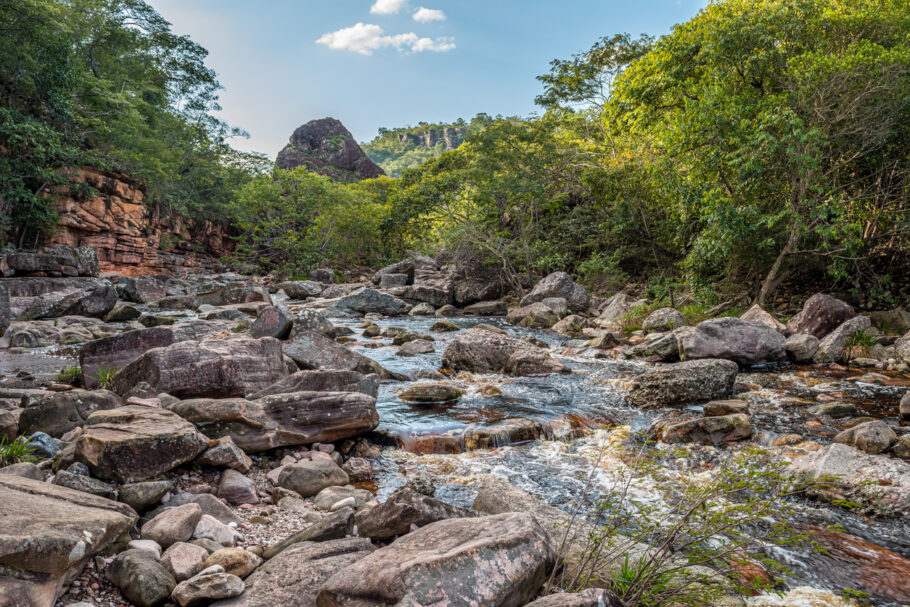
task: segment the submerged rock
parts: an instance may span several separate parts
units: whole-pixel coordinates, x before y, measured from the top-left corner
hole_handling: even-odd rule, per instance
[[[693,442],[708,445],[719,445],[729,442],[748,438],[751,434],[751,423],[748,415],[738,413],[732,414],[699,418],[672,425],[663,429],[662,440],[667,443],[684,443]]]

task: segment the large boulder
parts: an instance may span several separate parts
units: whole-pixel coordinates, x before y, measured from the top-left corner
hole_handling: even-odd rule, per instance
[[[279,447],[311,444],[315,442],[331,442],[364,434],[377,426],[379,420],[374,397],[358,392],[304,392],[270,394],[254,400],[236,399],[194,399],[178,402],[169,407],[170,411],[190,422],[211,438],[231,437],[235,444],[246,452],[259,452]]]
[[[139,304],[147,304],[162,299],[168,295],[162,282],[152,277],[144,276],[138,277],[127,277],[121,278],[117,285],[117,287],[122,299]]]
[[[410,533],[335,574],[323,584],[316,602],[322,607],[339,607],[343,605],[421,605],[440,604],[510,606],[524,605],[534,597],[558,560],[556,545],[545,530],[528,513],[511,513],[484,517],[438,521]]]
[[[84,276],[94,277],[99,275],[100,265],[95,250],[87,246],[76,247],[62,246],[41,248],[37,250],[22,250],[9,253],[0,257],[0,276],[65,276],[69,277]]]
[[[84,424],[87,417],[96,410],[106,410],[116,408],[122,404],[119,395],[107,390],[88,391],[84,390],[72,390],[63,392],[52,393],[45,398],[23,409],[19,419],[19,432],[25,435],[30,435],[36,432],[43,432],[54,437],[58,437]]]
[[[656,310],[649,314],[642,323],[642,329],[649,332],[658,332],[669,331],[685,325],[686,320],[682,313],[675,309],[670,307],[664,307]]]
[[[681,360],[714,359],[726,359],[745,366],[784,360],[786,356],[784,336],[777,331],[764,325],[745,321],[738,318],[720,318],[706,320],[693,327],[678,332],[679,350]]]
[[[93,476],[107,480],[116,480],[122,483],[151,479],[193,459],[207,448],[209,441],[190,423],[175,414],[163,409],[132,405],[125,407],[92,413],[86,420],[83,434],[76,441],[74,454],[75,458],[88,466]]]
[[[114,390],[123,395],[140,382],[145,381],[158,393],[165,392],[179,398],[210,397],[237,397],[258,391],[274,383],[289,373],[282,357],[281,342],[273,338],[252,339],[248,338],[213,340],[201,342],[181,342],[165,347],[150,350],[120,370],[114,380]]]
[[[384,377],[387,373],[377,362],[350,349],[316,332],[305,331],[294,335],[282,345],[283,352],[295,362],[303,370],[345,370],[368,374],[374,373]]]
[[[870,455],[846,444],[834,443],[815,452],[795,459],[791,466],[793,473],[806,480],[819,482],[809,487],[809,492],[817,498],[827,501],[843,501],[854,502],[875,513],[885,516],[907,517],[910,513],[910,463],[905,462],[882,455]]]
[[[415,276],[415,264],[413,259],[408,259],[385,267],[377,271],[373,276],[371,280],[374,285],[381,285],[384,276],[391,275],[404,275],[405,279],[404,285],[413,285]]]
[[[272,305],[261,309],[250,330],[251,336],[255,338],[268,337],[273,337],[279,339],[286,339],[289,335],[291,331],[293,322],[289,317],[284,307]]]
[[[262,565],[246,578],[246,592],[238,597],[214,603],[212,607],[311,607],[316,605],[316,596],[325,581],[338,572],[352,565],[376,549],[367,538],[350,537],[320,542],[301,542],[288,547]]]
[[[386,289],[389,294],[413,304],[418,304],[423,303],[432,305],[434,307],[441,307],[445,305],[450,305],[455,302],[454,293],[454,288],[450,282],[445,282],[438,286],[421,284],[391,287]]]
[[[846,362],[850,357],[849,347],[852,338],[856,333],[867,332],[871,329],[871,320],[866,316],[856,316],[841,324],[822,339],[819,343],[818,348],[812,358],[813,362],[820,363]]]
[[[65,316],[84,316],[101,318],[113,308],[118,299],[118,293],[113,284],[106,280],[98,278],[41,278],[29,277],[3,280],[8,288],[11,299],[10,303],[12,315],[19,319],[54,318]]]
[[[410,311],[412,305],[392,295],[370,288],[363,288],[341,298],[332,305],[331,309],[342,311],[351,311],[363,314],[370,313],[376,313],[388,316],[405,315]]]
[[[739,317],[743,320],[752,323],[762,324],[783,334],[787,332],[786,326],[756,303]]]
[[[180,607],[201,607],[209,604],[213,601],[240,596],[246,590],[243,581],[237,576],[217,571],[214,572],[201,574],[180,583],[173,590],[171,597]]]
[[[284,290],[288,297],[295,300],[304,300],[310,297],[317,297],[325,290],[326,286],[320,282],[312,280],[302,280],[298,281],[288,281],[277,284],[278,289]]]
[[[640,408],[678,407],[727,398],[732,393],[739,367],[732,361],[716,359],[705,359],[663,365],[649,370],[634,379],[630,388],[628,399],[633,406]]]
[[[562,298],[567,301],[569,309],[574,312],[584,311],[587,307],[590,297],[586,290],[575,282],[567,272],[556,272],[547,276],[537,283],[531,291],[523,297],[520,303],[522,307],[541,301],[547,298]]]
[[[270,395],[297,392],[327,391],[336,392],[359,392],[377,398],[380,379],[376,374],[363,374],[356,371],[338,370],[304,370],[293,373],[272,385],[250,396],[251,401]]]
[[[846,444],[873,455],[881,453],[890,448],[897,440],[897,435],[886,423],[880,420],[875,420],[858,424],[839,433],[833,439],[835,443]]]
[[[848,304],[829,295],[820,293],[812,296],[804,304],[802,310],[788,321],[787,328],[791,333],[801,333],[810,334],[821,339],[838,326],[855,315],[853,307]]]
[[[291,169],[302,166],[309,171],[325,175],[336,181],[349,182],[375,178],[384,175],[384,171],[363,152],[350,133],[341,122],[333,118],[324,118],[311,121],[297,128],[291,136],[288,145],[279,152],[275,162],[278,169]]]
[[[193,320],[168,326],[157,327],[133,330],[89,342],[82,346],[79,353],[79,360],[86,387],[91,388],[98,387],[97,377],[99,370],[118,371],[150,349],[165,347],[183,341],[197,341],[223,330],[223,326],[215,322],[199,320]]]
[[[795,334],[788,337],[785,342],[785,348],[788,358],[793,362],[801,363],[810,362],[818,349],[820,342],[815,336],[807,334]]]
[[[601,305],[598,320],[603,323],[616,323],[635,309],[646,304],[645,300],[635,298],[625,293],[621,292],[615,294],[609,298]]]
[[[526,342],[509,336],[478,328],[473,328],[461,332],[445,349],[442,361],[443,366],[454,371],[466,371],[484,373],[508,373],[514,375],[546,373],[565,373],[570,371],[567,367],[553,358],[544,350]]]
[[[421,527],[440,520],[475,516],[472,511],[450,505],[437,499],[417,492],[406,486],[398,489],[389,496],[385,502],[369,508],[358,510],[354,517],[358,531],[358,535],[376,540],[386,540],[406,534],[416,527]]]
[[[14,475],[0,474],[0,591],[0,604],[12,606],[30,606],[51,607],[70,574],[77,574],[86,561],[107,548],[133,527],[137,520],[137,514],[126,505],[79,491]]]
[[[298,311],[293,321],[290,336],[292,340],[299,334],[307,332],[314,332],[329,337],[335,337],[337,329],[326,317],[316,310],[306,308]]]
[[[200,506],[194,502],[168,508],[144,524],[141,529],[142,539],[152,540],[162,547],[167,548],[177,542],[188,542],[192,537],[195,529],[203,514]]]
[[[314,496],[327,487],[335,485],[347,485],[350,477],[330,458],[326,457],[302,461],[284,466],[279,475],[278,486],[295,492],[304,497]]]

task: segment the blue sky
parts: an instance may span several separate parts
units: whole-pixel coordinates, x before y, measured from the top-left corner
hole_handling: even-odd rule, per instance
[[[379,127],[395,127],[468,118],[482,111],[494,115],[527,115],[535,111],[533,99],[541,90],[534,77],[547,71],[549,61],[586,49],[599,37],[620,32],[662,34],[694,15],[708,0],[346,0],[148,0],[182,34],[187,34],[210,51],[208,65],[217,71],[222,85],[223,118],[251,133],[250,139],[234,142],[239,149],[262,152],[274,158],[297,126],[315,118],[330,116],[340,119],[360,142],[373,139]]]

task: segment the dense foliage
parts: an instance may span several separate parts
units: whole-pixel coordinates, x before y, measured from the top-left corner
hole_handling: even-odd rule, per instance
[[[47,203],[47,194],[64,181],[60,168],[87,165],[125,173],[145,184],[147,201],[167,213],[223,216],[234,190],[262,163],[261,157],[239,154],[228,145],[229,138],[243,134],[214,117],[220,88],[213,72],[203,64],[208,52],[188,38],[173,34],[168,23],[142,0],[0,0],[0,198],[2,202],[0,241],[32,246],[42,234],[53,227],[54,213]]]

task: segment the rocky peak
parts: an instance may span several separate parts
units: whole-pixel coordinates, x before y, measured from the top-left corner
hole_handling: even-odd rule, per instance
[[[325,118],[311,121],[297,128],[292,135],[288,144],[278,155],[276,162],[277,168],[290,169],[302,166],[313,172],[325,175],[337,181],[349,182],[378,177],[385,174],[381,168],[368,158],[342,123],[334,118]]]

